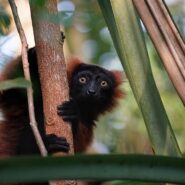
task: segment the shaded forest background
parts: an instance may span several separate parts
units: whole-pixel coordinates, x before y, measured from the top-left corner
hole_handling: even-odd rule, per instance
[[[75,1],[65,0],[60,2],[58,6],[61,16],[59,22],[62,26],[62,30],[64,30],[66,38],[65,40],[64,53],[67,61],[70,56],[75,56],[86,62],[91,62],[100,65],[109,69],[118,69],[123,70],[115,50],[109,33],[98,5],[97,1],[93,0],[88,1],[76,0]],[[126,80],[123,86],[126,93],[125,99],[120,102],[120,107],[112,113],[101,118],[97,124],[96,135],[93,146],[89,152],[114,153],[147,153],[151,152],[150,144],[143,119],[140,113],[127,80]],[[154,76],[162,98],[164,105],[173,128],[182,152],[185,153],[185,135],[183,134],[185,131],[185,116],[184,107],[177,95],[171,83],[168,78],[166,73],[154,48],[147,34],[145,34],[145,38]],[[13,21],[7,17],[4,26],[0,25],[1,29],[0,42],[0,66],[2,71],[3,66],[13,58],[20,53],[20,42],[15,30],[15,27]],[[168,4],[169,8],[181,34],[185,39],[185,1],[176,1]],[[23,23],[30,47],[34,46],[33,36],[31,30],[31,24],[29,16],[29,9],[26,0],[17,0],[16,3],[19,8],[19,13]],[[5,17],[10,14],[9,7],[6,1],[0,0],[0,6],[1,12],[3,12]]]

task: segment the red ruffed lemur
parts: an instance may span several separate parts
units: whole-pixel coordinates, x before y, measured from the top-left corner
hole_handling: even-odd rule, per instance
[[[70,100],[57,107],[56,110],[58,114],[63,120],[72,124],[72,128],[74,139],[75,152],[83,152],[92,141],[95,122],[99,116],[107,111],[111,111],[113,107],[115,107],[119,98],[122,97],[123,93],[119,86],[123,81],[121,72],[117,71],[109,71],[97,66],[83,63],[77,59],[72,59],[67,67],[67,71],[70,93]],[[11,89],[0,92],[0,109],[2,116],[0,119],[0,156],[25,155],[38,154],[39,152],[37,145],[29,124],[29,119],[27,106],[26,89]],[[43,114],[42,99],[40,91],[40,87],[39,76],[37,66],[36,52],[34,48],[28,50],[28,57],[30,65],[31,78],[33,83],[36,119],[37,119],[39,130],[47,149],[50,153],[58,151],[68,152],[70,147],[65,138],[57,136],[53,134],[47,136],[44,130],[44,119]],[[0,80],[12,79],[23,75],[23,71],[20,56],[19,58],[9,63],[0,75]]]

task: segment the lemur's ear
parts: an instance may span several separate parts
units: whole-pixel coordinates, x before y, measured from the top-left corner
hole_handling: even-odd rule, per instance
[[[78,66],[82,64],[82,60],[81,62],[80,60],[76,58],[72,58],[68,61],[67,66],[67,71],[68,81],[72,80],[71,79],[72,74]]]

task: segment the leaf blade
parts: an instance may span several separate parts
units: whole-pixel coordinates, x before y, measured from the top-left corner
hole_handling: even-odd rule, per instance
[[[143,37],[140,24],[133,7],[132,1],[128,0],[99,0],[99,4],[103,13],[104,17],[109,29],[116,49],[122,64],[123,65],[132,89],[134,95],[139,107],[141,111],[145,122],[152,146],[156,154],[164,155],[181,156],[181,152],[178,145],[163,105],[153,77],[146,48]]]
[[[112,180],[116,179],[144,181],[147,182],[162,182],[181,183],[185,183],[185,158],[170,157],[158,156],[136,155],[92,155],[86,156],[78,155],[80,156],[52,157],[47,157],[43,158],[39,157],[23,157],[0,160],[0,183],[23,182],[42,182],[50,180],[63,179],[80,179],[84,180],[91,179],[97,179]]]
[[[31,82],[28,81],[23,78],[15,78],[17,79],[9,80],[1,81],[0,84],[0,90],[6,90],[14,88],[26,88],[30,87],[31,83]]]

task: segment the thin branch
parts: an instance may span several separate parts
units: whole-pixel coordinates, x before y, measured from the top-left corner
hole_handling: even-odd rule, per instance
[[[20,21],[18,14],[16,5],[14,1],[15,0],[8,0],[11,7],[11,8],[16,26],[18,32],[21,40],[22,46],[22,60],[24,73],[25,79],[31,82],[29,67],[28,57],[27,54],[28,46],[25,34]],[[47,156],[47,151],[45,147],[41,137],[39,131],[37,127],[37,123],[35,117],[34,107],[33,98],[33,90],[31,86],[27,89],[28,111],[29,111],[30,127],[31,125],[31,127],[36,140],[40,151],[42,156]]]

